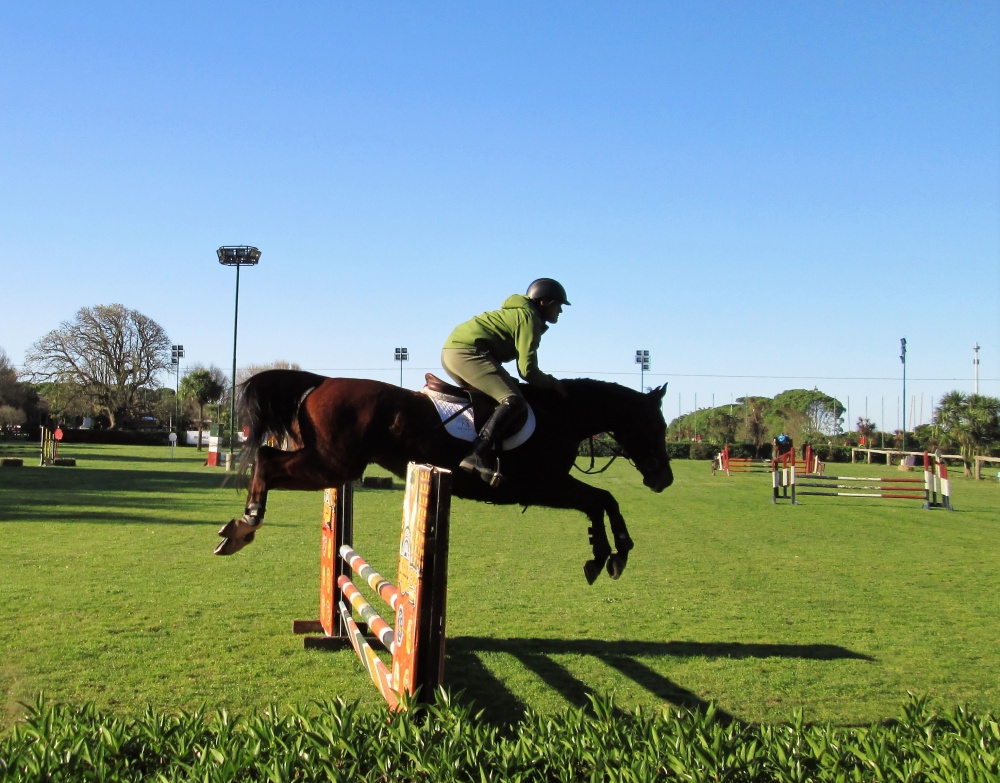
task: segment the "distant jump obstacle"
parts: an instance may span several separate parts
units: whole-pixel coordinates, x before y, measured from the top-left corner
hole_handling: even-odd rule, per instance
[[[325,490],[321,535],[319,620],[293,622],[293,632],[308,634],[323,632],[324,636],[305,636],[305,648],[341,649],[349,643],[392,711],[403,709],[399,697],[405,693],[423,703],[432,701],[444,675],[445,615],[450,507],[450,472],[433,466],[408,464],[396,586],[390,583],[353,550],[353,485]],[[391,627],[362,595],[350,578],[353,572],[363,579],[395,613],[395,628]],[[377,641],[392,655],[391,670],[368,642]],[[361,620],[353,619],[352,608]]]
[[[798,495],[879,499],[899,499],[922,500],[924,509],[941,508],[952,510],[950,499],[950,483],[946,464],[924,451],[924,473],[922,478],[898,477],[830,476],[807,473],[799,476],[795,463],[784,464],[777,459],[772,482],[772,503],[777,504],[779,497],[791,500],[792,505],[798,505]]]
[[[58,426],[54,431],[44,427],[41,429],[40,448],[40,459],[39,466],[76,466],[76,460],[72,458],[60,458],[58,455],[58,446],[63,437],[63,430]]]
[[[54,435],[53,431],[44,427],[41,429],[40,450],[40,466],[48,466],[53,465],[55,460],[58,456],[58,442]]]
[[[775,459],[759,459],[731,457],[728,443],[713,462],[713,476],[717,470],[722,470],[728,475],[735,473],[763,473],[772,474],[776,469],[776,459],[787,459],[787,454]],[[800,459],[796,458],[795,464],[798,470],[807,473],[822,473],[825,467],[825,463],[821,462],[811,446],[806,445],[804,456]]]

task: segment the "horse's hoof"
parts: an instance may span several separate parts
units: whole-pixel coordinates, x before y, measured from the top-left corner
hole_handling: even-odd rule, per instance
[[[232,519],[227,523],[218,531],[218,535],[223,538],[226,538],[236,533],[237,523],[236,519]]]
[[[601,570],[601,565],[594,560],[585,561],[584,568],[585,577],[589,585],[593,585],[600,574]]]
[[[610,556],[606,565],[608,573],[611,579],[618,580],[625,569],[627,562],[627,555],[616,553]]]
[[[239,551],[254,540],[256,531],[251,529],[248,533],[240,534],[240,523],[245,520],[241,520],[232,519],[218,531],[218,535],[224,539],[214,550],[214,554],[219,555],[229,555],[234,554]]]
[[[626,534],[615,538],[615,546],[618,553],[627,558],[628,553],[634,548],[634,543],[630,536]]]

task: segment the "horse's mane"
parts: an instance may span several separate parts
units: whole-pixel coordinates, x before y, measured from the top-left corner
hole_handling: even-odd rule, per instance
[[[596,400],[615,403],[635,400],[643,396],[641,392],[635,390],[617,383],[589,378],[578,378],[576,379],[567,379],[562,381],[571,397],[583,400]]]
[[[564,401],[556,391],[526,385],[522,386],[526,397],[531,404],[572,417],[576,415],[585,415],[589,418],[592,413],[631,410],[644,401],[645,395],[638,391],[617,383],[588,378],[562,379],[568,395]]]

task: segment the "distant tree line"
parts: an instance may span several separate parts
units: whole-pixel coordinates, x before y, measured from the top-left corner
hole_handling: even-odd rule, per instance
[[[230,381],[219,367],[195,365],[187,369],[178,390],[160,385],[159,378],[171,369],[170,341],[164,329],[152,319],[120,304],[80,308],[76,315],[39,339],[27,352],[24,370],[20,375],[0,347],[0,435],[27,427],[54,424],[78,426],[88,418],[94,427],[120,430],[194,426],[200,432],[208,419],[228,427]],[[668,426],[667,441],[749,444],[759,456],[769,452],[771,441],[783,432],[798,444],[811,443],[818,447],[884,443],[891,448],[901,448],[903,432],[879,433],[868,418],[859,418],[852,430],[844,430],[844,404],[817,389],[793,389],[771,398],[760,396],[740,397],[731,404],[697,410],[674,419]],[[987,454],[1000,447],[1000,399],[954,391],[944,395],[935,409],[932,425],[922,425],[905,436],[910,449],[940,449],[960,453],[970,473],[973,455]],[[238,383],[262,370],[272,368],[300,369],[296,364],[280,361],[267,365],[255,365],[239,370]],[[595,442],[598,451],[613,453],[613,447],[602,438]]]
[[[773,398],[758,396],[740,397],[731,404],[697,410],[674,419],[668,427],[668,440],[701,440],[719,444],[732,443],[749,443],[760,452],[769,451],[772,440],[782,433],[792,437],[795,442],[824,442],[843,433],[843,415],[846,409],[837,399],[817,390],[787,390]]]
[[[220,367],[195,364],[187,369],[176,389],[159,381],[177,367],[171,363],[171,343],[164,329],[152,319],[120,304],[81,308],[71,320],[67,320],[35,342],[26,354],[23,370],[19,374],[4,351],[0,347],[0,434],[8,435],[41,426],[60,425],[78,428],[86,421],[96,429],[132,430],[196,428],[200,433],[207,420],[228,425],[230,380]],[[266,367],[243,368],[238,375],[240,381]],[[287,362],[276,362],[268,366],[298,367]]]
[[[852,430],[845,430],[843,416],[846,409],[837,399],[817,390],[787,390],[773,398],[748,396],[736,399],[732,404],[697,410],[674,419],[668,426],[668,441],[698,441],[719,446],[726,444],[748,444],[756,456],[769,457],[772,439],[786,433],[798,446],[810,442],[822,455],[824,449],[864,445],[874,448],[902,449],[903,432],[882,433],[867,417],[859,417]],[[911,450],[940,450],[962,455],[966,474],[971,475],[974,455],[993,455],[1000,447],[1000,399],[983,395],[969,395],[953,390],[943,396],[935,409],[932,424],[918,426],[906,435],[906,449]]]

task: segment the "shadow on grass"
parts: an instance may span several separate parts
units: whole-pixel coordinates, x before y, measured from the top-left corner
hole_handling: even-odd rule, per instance
[[[679,707],[704,711],[710,706],[707,702],[655,670],[641,659],[648,658],[695,657],[741,659],[750,658],[775,658],[821,660],[851,659],[869,661],[874,659],[839,646],[824,644],[748,644],[725,642],[670,641],[666,642],[573,640],[559,639],[500,639],[473,637],[456,637],[447,639],[447,680],[449,688],[471,702],[473,709],[482,711],[488,721],[505,723],[516,720],[525,712],[525,705],[481,662],[480,653],[500,653],[512,656],[575,707],[586,707],[597,693],[552,657],[559,655],[593,656],[597,658],[658,698]],[[727,724],[737,719],[716,706],[716,719]]]
[[[222,477],[217,473],[208,473],[90,468],[47,467],[10,469],[0,475],[0,489],[4,489],[4,501],[0,516],[4,521],[33,522],[106,522],[120,524],[148,524],[158,522],[142,512],[182,509],[187,501],[183,494],[221,489]],[[226,494],[231,495],[235,508],[242,508],[243,493],[230,487]]]
[[[168,457],[162,456],[141,456],[103,453],[99,451],[88,452],[75,447],[63,448],[63,452],[68,454],[72,450],[74,455],[89,462],[131,463],[138,464],[170,464],[172,460]],[[163,450],[168,452],[168,447]],[[207,460],[207,451],[205,456]]]

